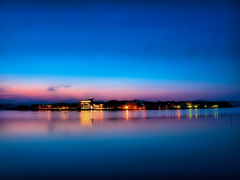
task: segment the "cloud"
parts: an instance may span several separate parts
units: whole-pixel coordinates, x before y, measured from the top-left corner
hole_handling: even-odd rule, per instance
[[[49,91],[51,92],[55,92],[57,87],[49,87],[48,90]]]
[[[55,92],[58,90],[56,89],[63,88],[68,88],[72,86],[68,85],[60,85],[58,86],[50,86],[47,90],[51,92]]]

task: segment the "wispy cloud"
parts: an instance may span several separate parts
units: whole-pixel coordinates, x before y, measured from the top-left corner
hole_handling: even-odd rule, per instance
[[[47,90],[51,92],[55,92],[58,90],[56,89],[63,88],[68,88],[72,86],[68,85],[60,85],[58,86],[50,86]]]
[[[49,86],[48,91],[53,92],[57,91],[56,90],[56,87],[50,87]]]

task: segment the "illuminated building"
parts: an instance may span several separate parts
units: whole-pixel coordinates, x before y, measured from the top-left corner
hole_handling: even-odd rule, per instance
[[[79,109],[86,110],[93,110],[91,109],[97,110],[101,110],[106,109],[102,103],[93,103],[93,99],[92,97],[88,98],[90,99],[80,100],[78,105]]]
[[[126,104],[122,105],[121,109],[127,109],[125,110],[132,109],[139,109],[138,104],[137,106],[137,101],[128,101]]]
[[[144,105],[140,107],[138,107],[140,111],[141,110],[146,110],[146,107]]]
[[[171,101],[160,101],[156,102],[144,101],[136,101],[138,100],[130,101],[122,101],[112,100],[107,102],[101,103],[103,102],[93,102],[93,98],[88,98],[90,99],[81,100],[77,103],[54,103],[46,105],[32,104],[32,107],[21,105],[16,108],[17,109],[24,110],[22,109],[29,110],[81,110],[79,109],[86,110],[122,110],[120,109],[129,110],[143,110],[147,109],[151,110],[162,109],[187,109],[185,108],[192,109],[213,108],[233,107],[226,101],[221,102],[199,101],[177,101],[179,102]]]
[[[106,109],[103,107],[104,105],[100,103],[94,103],[93,105],[93,109],[97,110],[98,109]]]
[[[71,110],[69,109],[73,110],[77,110],[77,104],[71,104],[63,103],[59,103],[53,104],[53,103],[50,105],[44,105],[32,104],[32,107],[35,111],[36,109],[41,110]]]
[[[80,109],[93,109],[93,98],[91,97],[88,99],[84,100],[80,100],[78,106]]]
[[[182,107],[179,105],[172,105],[174,106],[172,107],[178,109]]]
[[[192,106],[193,108],[192,103],[188,102],[187,104],[186,102],[187,108],[192,108]]]
[[[38,109],[44,110],[47,110],[52,109],[53,105],[40,105],[39,104]]]

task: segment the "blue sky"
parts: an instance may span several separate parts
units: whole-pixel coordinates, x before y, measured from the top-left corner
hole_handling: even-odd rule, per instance
[[[17,92],[19,88],[33,88],[30,82],[33,76],[36,82],[43,82],[37,86],[48,91],[49,87],[54,87],[71,84],[72,91],[77,92],[79,88],[83,89],[80,94],[75,93],[71,98],[85,98],[88,94],[89,89],[85,89],[80,87],[94,86],[96,99],[108,100],[113,97],[107,97],[108,92],[112,92],[112,84],[118,83],[124,91],[118,93],[120,98],[131,98],[125,94],[129,89],[149,87],[135,98],[154,100],[154,96],[146,94],[156,89],[155,100],[174,100],[171,96],[179,100],[192,100],[202,98],[208,100],[240,100],[240,80],[238,70],[240,66],[240,14],[238,1],[71,1],[25,1],[2,1],[0,7],[0,19],[1,23],[0,34],[0,58],[1,62],[0,73],[0,97],[1,101],[15,99],[20,96],[27,99],[39,99],[34,96],[29,97],[25,91]],[[107,90],[97,93],[100,84],[108,81]],[[189,97],[178,95],[178,88],[193,95]],[[195,91],[193,87],[201,87],[205,90]],[[49,91],[49,96],[60,97],[55,94]],[[15,83],[20,78],[22,83]],[[48,96],[40,99],[49,100]],[[85,79],[83,83],[77,80]],[[94,83],[91,79],[98,79]],[[214,91],[219,91],[214,96]],[[71,92],[65,91],[66,95]]]

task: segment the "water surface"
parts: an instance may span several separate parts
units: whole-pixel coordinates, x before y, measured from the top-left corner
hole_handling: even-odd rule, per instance
[[[240,179],[240,108],[227,108],[223,109],[213,109],[171,110],[119,111],[0,111],[0,178],[7,179],[32,178],[32,179],[53,178],[67,179],[71,178],[92,179],[157,179],[161,178],[176,179]]]

